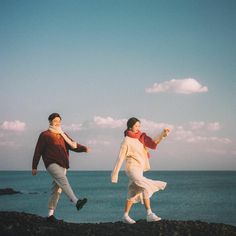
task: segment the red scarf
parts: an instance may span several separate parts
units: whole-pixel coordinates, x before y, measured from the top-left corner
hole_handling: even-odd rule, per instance
[[[124,135],[129,137],[138,139],[144,146],[144,148],[156,149],[157,145],[158,144],[154,142],[150,137],[145,134],[147,133],[142,133],[139,131],[136,133],[135,133],[130,130],[125,130],[124,133]],[[148,151],[147,152],[148,157],[150,157],[150,155]]]

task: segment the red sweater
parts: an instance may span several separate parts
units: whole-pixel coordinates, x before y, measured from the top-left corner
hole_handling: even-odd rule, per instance
[[[55,163],[67,169],[69,168],[69,150],[71,150],[77,152],[86,152],[87,148],[88,147],[78,144],[77,143],[77,148],[73,149],[66,143],[61,135],[57,134],[54,133],[48,130],[42,132],[39,137],[35,148],[32,164],[32,169],[37,169],[37,167],[41,157],[41,155],[46,169],[50,164]],[[71,138],[67,135],[70,139],[72,139]]]

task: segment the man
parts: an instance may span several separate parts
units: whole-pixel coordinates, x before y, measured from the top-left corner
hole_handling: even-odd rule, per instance
[[[37,173],[37,167],[42,155],[43,162],[47,171],[53,179],[52,186],[52,190],[51,195],[49,199],[48,206],[49,210],[47,219],[52,222],[57,220],[54,216],[54,212],[56,208],[62,190],[67,196],[75,205],[78,211],[82,208],[87,201],[87,198],[79,199],[74,193],[67,178],[66,174],[69,167],[69,151],[80,152],[89,152],[90,150],[88,147],[81,145],[74,141],[66,134],[62,131],[61,126],[61,116],[57,113],[52,113],[48,118],[49,124],[49,128],[45,131],[41,132],[38,139],[35,149],[32,164],[32,174],[34,177]]]

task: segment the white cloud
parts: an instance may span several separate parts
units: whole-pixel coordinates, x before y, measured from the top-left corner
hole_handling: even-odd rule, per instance
[[[209,123],[207,127],[208,130],[215,131],[220,130],[220,126],[219,122],[215,122],[213,123]]]
[[[186,141],[190,143],[191,141],[191,143],[196,142],[203,142],[207,141],[212,142],[216,142],[226,144],[232,143],[232,141],[231,140],[227,138],[211,137],[198,136],[195,136],[188,138]]]
[[[220,126],[219,122],[206,123],[203,121],[191,121],[190,123],[189,121],[190,127],[193,130],[201,130],[199,129],[203,130],[216,131],[220,130]]]
[[[16,131],[24,131],[26,127],[26,124],[25,123],[18,120],[14,120],[16,121],[4,121],[1,126],[1,129],[5,130]]]
[[[83,125],[79,123],[79,124],[64,125],[62,126],[63,130],[70,131],[78,131],[83,129]]]
[[[180,126],[177,127],[173,135],[175,140],[182,141],[189,143],[211,142],[227,144],[233,143],[232,142],[229,138],[222,137],[208,136],[207,137],[208,133],[203,131],[207,131],[207,129],[205,129],[205,122],[189,122],[192,124],[191,128],[192,130],[185,129],[184,127]],[[198,128],[199,129],[203,127],[202,132],[203,130],[202,135],[198,135],[196,132]],[[218,127],[218,125],[215,126]],[[209,123],[212,124],[214,123]]]
[[[227,154],[227,151],[224,149],[209,148],[205,150],[207,151],[205,152],[212,153],[218,155],[223,155]]]
[[[145,119],[140,119],[141,123],[141,130],[148,133],[152,136],[155,132],[155,135],[162,130],[167,127],[171,129],[170,138],[178,141],[182,141],[188,143],[214,142],[219,143],[228,144],[232,142],[229,138],[210,136],[207,131],[215,131],[220,129],[220,124],[217,122],[207,123],[203,121],[195,121],[189,122],[191,128],[187,127],[179,126],[175,127],[175,125],[161,122],[156,122]],[[112,128],[110,129],[117,128],[126,127],[127,119],[115,119],[109,116],[108,117],[94,116],[94,124],[101,128]]]
[[[118,128],[124,126],[124,125],[126,121],[126,119],[116,119],[118,120],[111,118],[113,117],[109,117],[109,116],[104,118],[104,117],[99,116],[95,116],[94,119],[95,124],[100,127],[114,128]]]
[[[205,122],[201,121],[199,122],[194,121],[190,122],[191,129],[193,130],[197,130],[203,128],[205,124]]]
[[[162,123],[155,122],[148,120],[144,119],[140,119],[141,123],[143,129],[149,131],[147,132],[152,132],[154,130],[163,130],[164,128],[168,128],[172,131],[174,129],[174,125],[161,122]]]
[[[210,136],[209,131],[216,131],[220,129],[220,125],[219,122],[215,122],[207,123],[203,121],[191,121],[184,125],[176,126],[175,125],[162,122],[157,122],[141,118],[140,117],[141,125],[141,129],[143,132],[147,132],[150,136],[157,135],[166,127],[170,128],[171,131],[168,139],[188,143],[217,143],[228,144],[233,142],[230,139],[223,137]],[[63,126],[63,129],[68,130],[75,131],[87,129],[87,130],[96,128],[102,128],[106,130],[107,134],[115,131],[109,131],[109,129],[115,129],[113,128],[121,129],[125,129],[126,127],[127,118],[123,119],[116,119],[110,116],[105,117],[99,116],[94,116],[93,121],[91,122],[87,122]],[[95,139],[89,141],[88,145],[109,145],[113,142],[105,136],[104,139],[99,138]]]
[[[115,119],[109,116],[107,117],[96,116],[95,115],[94,120],[95,125],[96,125],[103,128],[122,128],[120,127],[126,128],[126,125],[127,119]],[[143,129],[149,132],[155,130],[161,130],[166,127],[170,128],[172,130],[174,127],[175,126],[170,124],[164,123],[159,123],[152,121],[144,119],[140,119],[142,128],[140,129]]]
[[[14,141],[1,141],[0,139],[0,146],[14,147],[16,146],[16,145]]]
[[[119,128],[125,126],[126,120],[127,119],[115,119],[109,116],[107,117],[98,116],[94,116],[93,119],[93,121],[87,121],[80,123],[74,123],[66,125],[62,124],[62,129],[65,131],[75,131],[88,130],[96,128]]]
[[[169,81],[166,81],[162,83],[154,83],[152,87],[150,88],[146,88],[146,92],[149,93],[153,93],[168,92],[184,94],[190,94],[194,93],[207,92],[208,90],[209,89],[205,86],[202,86],[198,81],[192,78],[186,78],[182,79],[177,79],[179,80],[173,79]]]
[[[175,130],[174,135],[175,139],[180,141],[181,140],[187,141],[188,140],[194,137],[194,133],[190,130],[187,130],[182,127],[183,126],[179,126],[176,128],[176,132]]]
[[[107,140],[102,140],[92,139],[87,141],[88,145],[96,146],[100,146],[101,145],[107,146],[111,144],[111,142]]]

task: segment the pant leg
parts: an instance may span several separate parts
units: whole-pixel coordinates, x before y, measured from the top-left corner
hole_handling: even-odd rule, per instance
[[[78,199],[75,195],[72,189],[66,176],[66,169],[54,163],[52,164],[50,164],[47,169],[48,173],[49,173],[55,182],[62,190],[67,196],[70,200],[76,204],[78,200]]]
[[[51,209],[55,210],[59,199],[61,194],[62,190],[53,179],[52,185],[51,192],[51,193],[48,203],[48,208]]]

